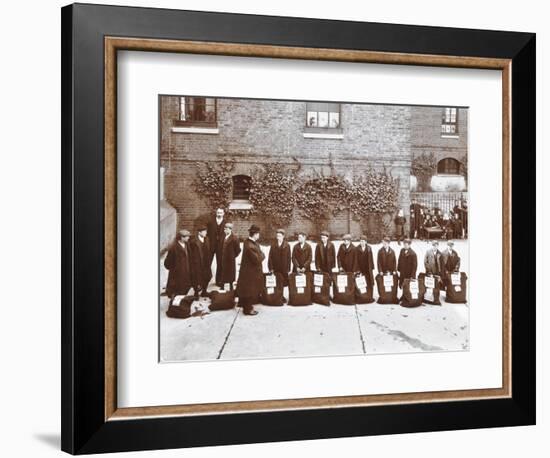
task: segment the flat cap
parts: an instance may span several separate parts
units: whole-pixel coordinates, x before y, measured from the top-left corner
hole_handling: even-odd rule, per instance
[[[346,234],[344,235],[343,235],[342,239],[345,240],[351,240],[352,238],[350,234]]]
[[[207,228],[206,224],[199,224],[197,230],[199,232],[207,230]]]
[[[383,241],[390,242],[391,240],[389,236],[385,236],[383,239]]]
[[[233,229],[233,223],[229,222],[227,222],[224,227],[226,228]]]
[[[367,236],[363,234],[360,235],[360,240],[368,241],[367,240]]]
[[[191,235],[190,231],[186,229],[183,229],[179,231],[180,236],[184,237],[188,236],[192,236]]]
[[[329,237],[330,235],[329,231],[325,230],[324,230],[323,231],[322,230],[320,234],[321,236],[325,236]]]
[[[411,239],[409,238],[405,238],[403,241],[404,243],[411,244]]]
[[[448,240],[447,243],[448,245],[453,246],[454,244],[454,242],[452,240]]]
[[[281,229],[277,229],[276,232],[277,233],[282,234],[283,236],[287,233],[286,232],[284,229],[280,228]]]
[[[257,225],[253,224],[252,224],[249,229],[249,233],[256,233],[260,232],[260,229]]]

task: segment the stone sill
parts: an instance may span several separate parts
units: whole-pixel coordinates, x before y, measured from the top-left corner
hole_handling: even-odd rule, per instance
[[[319,133],[314,133],[304,132],[303,134],[303,138],[318,139],[334,139],[341,140],[344,138],[344,134]]]
[[[455,135],[445,134],[440,136],[442,137],[440,138],[451,138],[456,139],[460,138],[459,135]]]
[[[254,207],[253,206],[250,202],[246,201],[232,201],[229,205],[229,210],[250,210]]]
[[[186,133],[201,134],[205,134],[214,135],[219,134],[219,128],[194,127],[172,127],[171,130],[174,133]]]

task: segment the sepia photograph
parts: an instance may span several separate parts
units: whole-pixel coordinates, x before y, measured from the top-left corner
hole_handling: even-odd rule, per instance
[[[168,362],[363,355],[469,351],[468,138],[468,107],[355,103],[351,102],[253,99],[180,94],[159,96],[159,361]]]

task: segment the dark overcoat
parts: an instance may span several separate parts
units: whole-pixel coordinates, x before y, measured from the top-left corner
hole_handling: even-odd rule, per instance
[[[336,266],[335,261],[335,247],[333,243],[329,241],[326,247],[320,242],[316,245],[315,252],[315,260],[316,270],[324,272],[331,273],[333,268]]]
[[[218,242],[218,252],[220,263],[217,269],[217,275],[219,270],[220,277],[216,276],[222,286],[226,283],[234,283],[236,276],[236,259],[241,251],[239,239],[233,234]],[[221,265],[221,271],[219,268]]]
[[[190,249],[191,269],[191,276],[193,285],[196,286],[206,287],[208,284],[212,276],[211,265],[210,258],[211,260],[211,250],[208,237],[205,237],[203,242],[197,236],[192,239],[189,244]]]
[[[265,256],[261,249],[260,244],[249,238],[243,242],[243,249],[236,294],[241,298],[257,299],[263,291],[264,279],[262,264]]]
[[[356,268],[356,249],[352,243],[347,248],[343,242],[339,248],[337,257],[338,267],[345,272],[354,272]]]
[[[288,286],[288,274],[291,268],[291,253],[290,246],[284,239],[280,247],[277,241],[274,241],[271,245],[268,258],[268,270],[279,273],[283,276],[284,286]]]
[[[298,268],[304,268],[306,272],[310,270],[310,265],[312,261],[312,250],[310,244],[306,241],[303,248],[300,246],[300,242],[295,244],[292,250],[292,255],[293,271],[296,272]]]
[[[223,241],[225,237],[224,230],[225,224],[228,222],[226,218],[223,218],[222,222],[218,226],[215,216],[208,221],[207,226],[207,235],[209,240],[210,248],[212,253],[217,253],[218,249],[218,243]]]
[[[416,279],[417,265],[417,256],[414,250],[410,248],[402,248],[399,255],[398,264],[398,268],[400,279],[400,286],[402,286],[405,279]]]
[[[357,266],[355,270],[361,272],[365,277],[368,283],[368,285],[372,287],[374,283],[373,271],[374,267],[372,248],[367,244],[364,250],[360,246],[356,247],[356,264]]]
[[[383,247],[381,247],[378,252],[377,257],[377,268],[380,273],[389,272],[396,272],[396,258],[394,250],[389,246],[387,250]]]
[[[438,275],[442,275],[441,252],[438,250],[434,251],[433,249],[429,249],[426,253],[424,259],[424,265],[426,274]]]
[[[451,272],[458,272],[460,269],[460,258],[457,252],[453,249],[449,254],[449,250],[445,250],[442,254],[442,264],[444,271],[445,269],[445,274]]]
[[[192,281],[190,271],[190,261],[189,244],[186,244],[184,248],[177,240],[169,248],[164,263],[165,268],[169,270],[168,278],[166,288],[166,293],[168,296],[181,295],[186,294],[192,285]]]

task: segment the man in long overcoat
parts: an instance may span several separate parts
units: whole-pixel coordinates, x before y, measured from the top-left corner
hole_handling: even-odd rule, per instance
[[[315,261],[316,269],[322,272],[331,273],[333,268],[335,267],[335,248],[333,243],[329,239],[330,235],[328,231],[321,231],[321,241],[316,245],[315,252]]]
[[[166,289],[166,294],[170,297],[187,294],[192,285],[190,258],[189,245],[190,231],[183,229],[178,232],[175,240],[168,250],[164,263],[165,268],[169,271]]]
[[[288,277],[291,267],[291,252],[289,244],[285,239],[285,233],[284,229],[278,229],[276,233],[276,240],[271,245],[268,258],[268,268],[270,272],[281,274],[283,278],[283,286],[288,286]]]
[[[417,265],[417,256],[415,252],[411,247],[411,240],[407,238],[404,241],[404,247],[401,249],[398,261],[399,281],[399,286],[402,288],[405,279],[416,279]]]
[[[338,267],[341,272],[354,272],[356,268],[356,250],[351,241],[351,235],[346,233],[343,237],[343,243],[340,245],[337,256]]]
[[[221,286],[221,282],[220,278],[221,268],[220,270],[221,259],[219,258],[221,251],[219,248],[225,237],[224,231],[226,222],[228,222],[225,216],[225,210],[222,208],[217,208],[215,216],[208,221],[207,226],[207,234],[210,246],[211,253],[210,254],[210,265],[211,265],[215,254],[216,258],[216,282],[218,286]]]
[[[310,271],[310,267],[312,260],[312,250],[310,244],[306,240],[307,235],[303,232],[298,233],[298,243],[295,244],[292,250],[292,254],[293,272],[302,273]]]
[[[195,296],[198,296],[200,291],[201,296],[206,297],[207,295],[207,288],[212,276],[211,265],[211,251],[207,235],[207,229],[205,225],[199,227],[196,237],[190,241],[191,267],[191,272],[193,287],[195,292]]]
[[[454,242],[450,240],[447,243],[447,249],[442,253],[441,258],[442,270],[444,270],[444,274],[459,272],[461,260],[459,255],[454,249]]]
[[[396,256],[394,250],[390,246],[390,238],[387,236],[383,238],[383,246],[379,250],[377,256],[377,268],[379,273],[381,274],[388,273],[386,272],[392,273],[396,272]]]
[[[440,243],[436,240],[432,240],[432,248],[426,251],[424,259],[424,265],[426,274],[437,275],[441,275],[442,273],[441,253],[438,248]]]
[[[254,309],[253,305],[259,302],[263,287],[264,278],[263,274],[262,263],[265,258],[265,256],[260,247],[258,241],[260,234],[260,230],[258,226],[252,225],[249,230],[249,238],[243,242],[243,251],[236,292],[239,298],[239,304],[242,306],[244,315],[256,315],[258,312]]]
[[[218,241],[218,249],[217,256],[220,260],[220,268],[217,269],[217,275],[219,269],[219,282],[222,288],[227,284],[229,284],[231,289],[236,277],[236,259],[241,251],[239,239],[233,234],[233,223],[226,223],[224,230],[224,238],[220,241]]]
[[[361,235],[360,240],[360,244],[356,248],[356,267],[354,270],[362,273],[365,277],[369,288],[373,288],[374,284],[374,278],[373,274],[374,266],[373,258],[372,249],[367,243],[367,238],[365,235]]]

